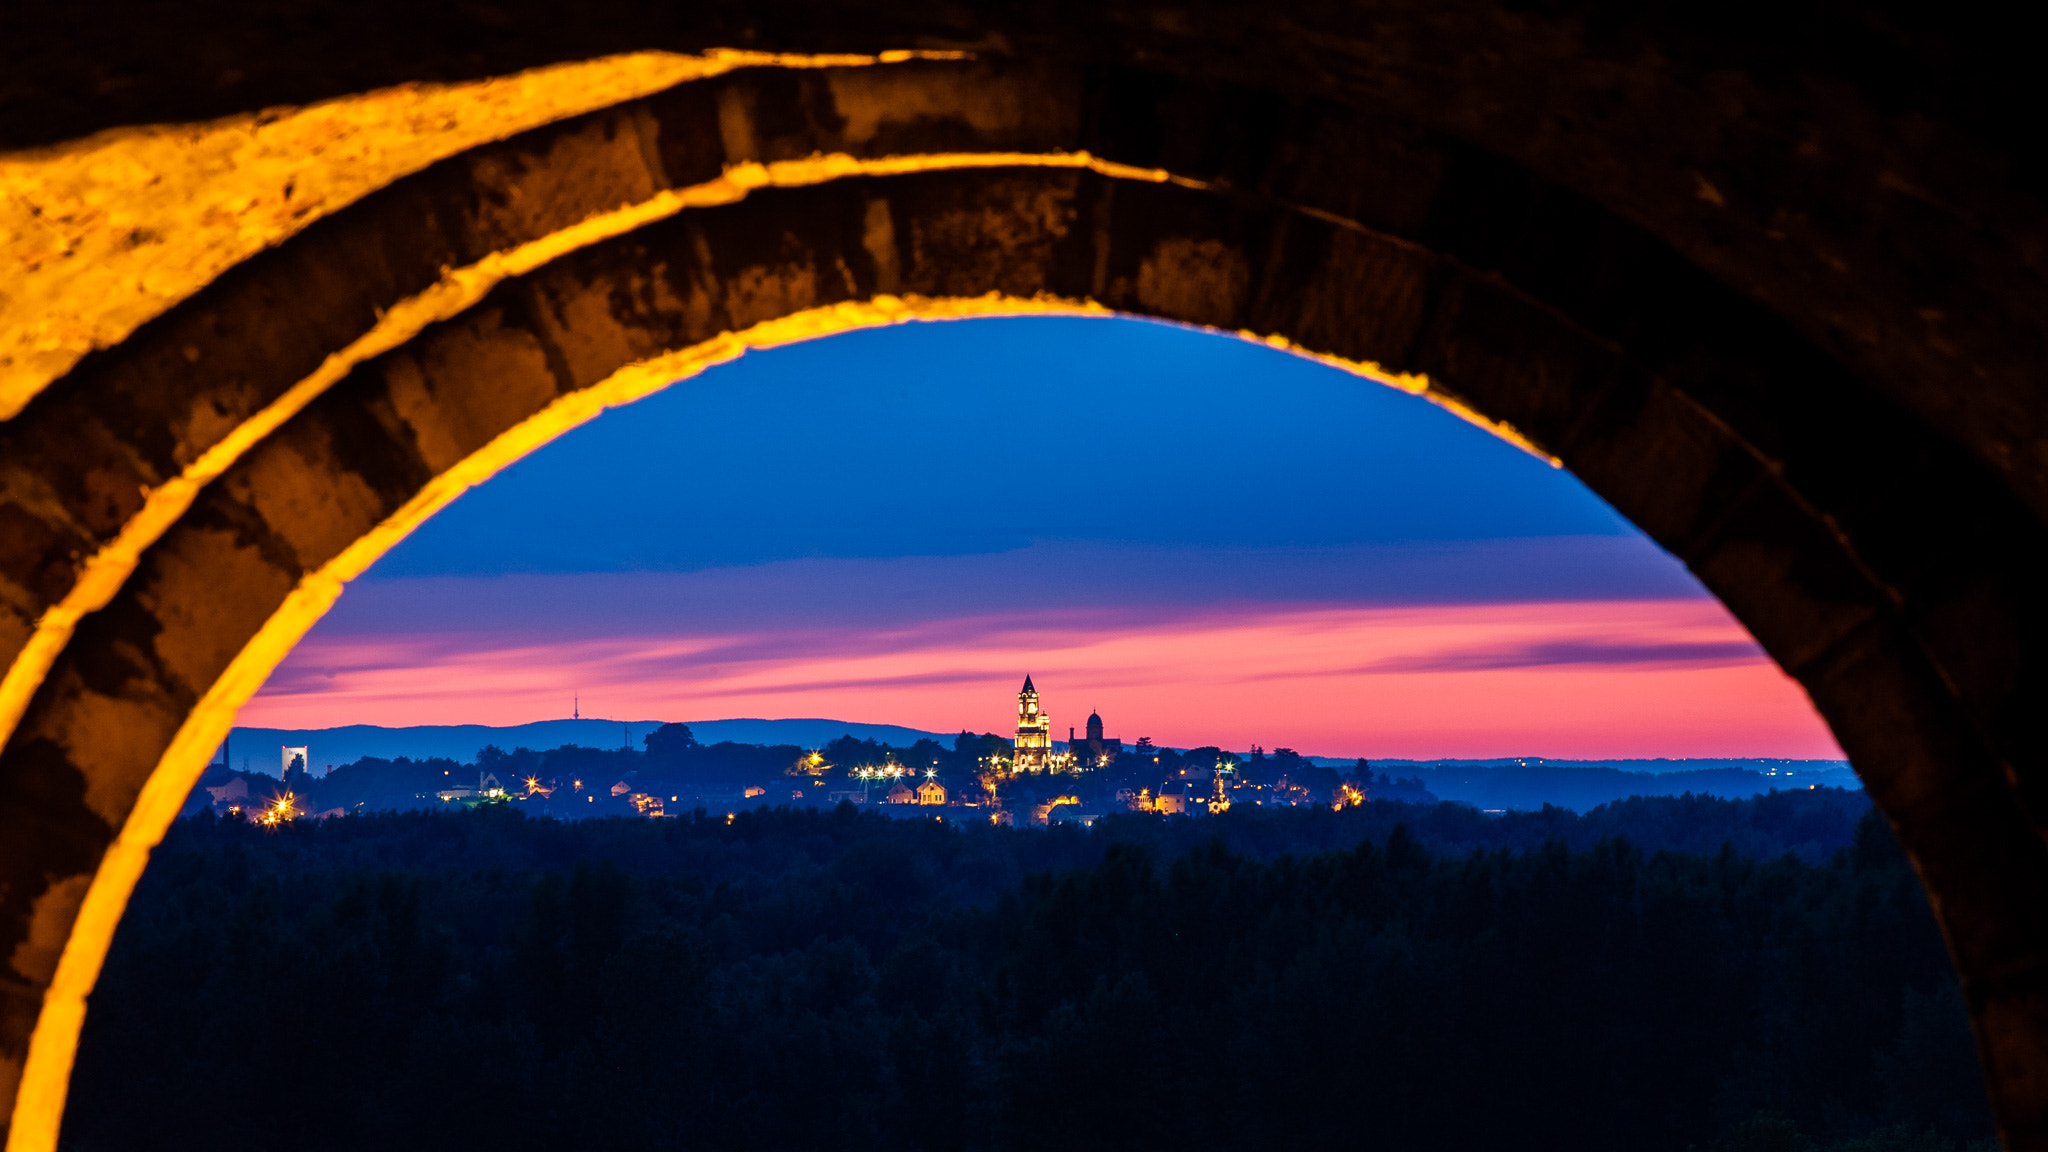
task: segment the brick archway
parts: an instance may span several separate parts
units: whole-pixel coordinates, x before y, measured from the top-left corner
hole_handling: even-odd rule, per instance
[[[1747,268],[1733,240],[1718,253],[1585,173],[1489,147],[1411,107],[1124,60],[1018,59],[983,51],[978,58],[881,58],[831,67],[762,61],[468,149],[378,190],[238,267],[42,388],[0,431],[0,568],[22,640],[9,652],[20,705],[0,769],[0,1070],[30,1065],[9,1146],[48,1146],[84,996],[136,873],[233,711],[348,578],[451,495],[586,415],[746,346],[909,318],[1038,309],[1116,310],[1266,337],[1428,390],[1554,456],[1690,566],[1811,694],[1921,870],[1963,976],[2003,1133],[2017,1147],[2048,1141],[2048,865],[2039,812],[2040,609],[2048,489],[2036,460],[2048,409],[2034,393],[1838,347],[1844,301]],[[1998,314],[1951,338],[1923,318],[1923,339],[1996,348],[2037,301],[2026,281]],[[1685,167],[1700,205],[1738,194]],[[1863,303],[1876,324],[1895,301],[1878,284]],[[90,559],[126,550],[133,574]]]

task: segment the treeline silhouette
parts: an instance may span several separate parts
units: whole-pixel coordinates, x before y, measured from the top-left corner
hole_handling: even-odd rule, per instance
[[[504,807],[359,816],[266,829],[201,813],[174,826],[138,889],[92,1001],[63,1132],[66,1149],[947,1149],[1430,1148],[1947,1150],[1991,1136],[1966,1020],[1927,904],[1888,831],[1858,795],[1820,790],[1738,801],[1649,797],[1578,816],[1560,810],[1490,817],[1453,805],[1238,812],[1200,821],[1114,815],[1092,828],[1013,829],[838,810],[767,809],[654,821],[530,819]]]

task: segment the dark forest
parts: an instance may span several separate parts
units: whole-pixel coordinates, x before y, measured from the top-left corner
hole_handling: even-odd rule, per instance
[[[1198,1148],[1950,1150],[1990,1140],[1989,1120],[1962,1003],[1924,897],[1887,830],[1858,795],[1823,789],[1732,802],[1685,796],[1490,818],[1452,804],[1230,812],[1205,821],[1113,814],[1090,828],[1023,829],[834,809],[758,809],[647,821],[535,819],[509,807],[356,815],[267,829],[203,812],[176,824],[139,888],[91,1005],[63,1136],[66,1149],[851,1149]]]

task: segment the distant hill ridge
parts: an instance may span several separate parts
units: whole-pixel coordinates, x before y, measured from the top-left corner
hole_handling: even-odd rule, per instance
[[[599,748],[640,747],[645,736],[668,720],[553,719],[515,726],[459,725],[388,728],[368,724],[309,730],[235,727],[229,741],[232,768],[268,772],[279,767],[281,746],[309,747],[309,768],[316,773],[369,756],[391,759],[440,757],[473,763],[480,748],[492,744],[508,751],[522,746],[541,751],[570,744]],[[774,720],[741,718],[686,721],[701,743],[789,744],[815,748],[846,734],[903,747],[925,737],[950,742],[956,733],[931,733],[901,726],[812,718]]]

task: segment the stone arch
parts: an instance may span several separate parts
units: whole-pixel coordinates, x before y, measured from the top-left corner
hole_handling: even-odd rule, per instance
[[[1593,196],[1412,117],[1307,95],[1118,65],[902,58],[858,69],[758,67],[688,84],[476,148],[395,183],[246,263],[45,389],[0,430],[9,589],[36,621],[70,603],[76,626],[27,636],[14,654],[21,708],[0,757],[1,1064],[32,1059],[11,1141],[52,1137],[82,1002],[134,877],[232,710],[350,576],[450,494],[587,414],[745,346],[900,319],[1033,309],[1112,310],[1264,336],[1426,390],[1554,456],[1689,565],[1811,694],[1922,872],[1963,977],[2002,1128],[2015,1145],[2048,1139],[2048,856],[2040,836],[2038,741],[2026,710],[2040,698],[2038,590],[2045,548],[2025,465],[1961,435],[1973,412],[1933,420],[1786,314]],[[124,547],[134,568],[111,575],[81,559]]]

